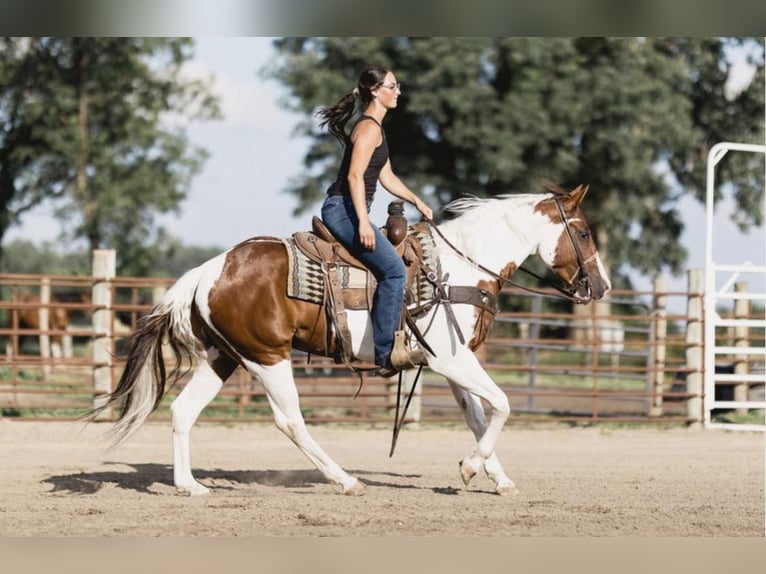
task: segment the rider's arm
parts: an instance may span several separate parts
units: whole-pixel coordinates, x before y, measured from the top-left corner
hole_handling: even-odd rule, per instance
[[[414,205],[427,219],[431,220],[433,215],[431,208],[426,204],[399,179],[394,173],[388,160],[380,173],[379,180],[385,189],[395,196]]]

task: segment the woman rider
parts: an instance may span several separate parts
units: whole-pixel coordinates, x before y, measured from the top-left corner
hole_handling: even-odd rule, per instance
[[[321,109],[318,113],[322,127],[327,126],[329,131],[344,144],[344,154],[336,179],[329,188],[321,212],[323,222],[344,246],[370,269],[378,283],[373,300],[372,316],[375,362],[384,372],[399,369],[408,364],[392,364],[391,359],[395,332],[399,322],[406,284],[406,271],[402,259],[377,226],[370,223],[369,214],[378,182],[391,194],[414,205],[426,219],[432,219],[432,210],[405,185],[393,172],[389,158],[388,147],[382,123],[387,111],[396,108],[401,89],[392,71],[378,66],[370,66],[361,73],[355,88],[340,99],[335,105]],[[361,101],[363,112],[347,135],[345,128],[354,113],[357,98]]]

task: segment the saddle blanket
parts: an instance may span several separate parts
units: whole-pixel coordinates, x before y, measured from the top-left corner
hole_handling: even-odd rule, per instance
[[[316,304],[321,304],[324,300],[324,273],[320,264],[308,258],[296,245],[292,238],[281,239],[286,248],[288,256],[288,267],[287,296]],[[337,265],[337,271],[341,289],[354,289],[367,290],[369,281],[369,288],[373,291],[376,285],[376,279],[365,270],[345,265]]]
[[[282,241],[285,246],[288,258],[287,296],[320,305],[325,301],[325,277],[320,264],[308,258],[297,246],[293,238],[283,238]],[[368,271],[339,263],[337,269],[341,290],[357,290],[361,292],[373,293],[377,283],[374,277]],[[434,254],[434,243],[430,232],[411,229],[409,234],[420,242],[423,252],[424,262],[441,277],[440,262]],[[407,299],[411,301],[420,301],[432,299],[436,293],[432,284],[422,278],[422,274],[418,273],[415,280],[408,288]],[[360,308],[370,308],[365,304]]]

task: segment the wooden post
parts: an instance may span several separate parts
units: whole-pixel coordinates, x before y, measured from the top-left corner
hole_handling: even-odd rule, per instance
[[[94,409],[105,403],[105,393],[110,393],[113,389],[112,383],[113,351],[112,324],[113,315],[112,302],[112,281],[116,275],[116,252],[112,250],[94,250],[93,255],[93,261],[92,274],[94,278],[94,283],[92,292],[94,341],[93,346],[93,375]],[[112,413],[105,411],[100,414],[98,418],[102,420],[107,420],[111,418]]]
[[[703,324],[703,304],[704,282],[703,271],[699,269],[688,270],[687,325],[685,343],[686,366],[688,370],[686,378],[686,392],[691,395],[686,402],[686,410],[687,416],[692,422],[692,426],[700,427],[703,417],[703,381],[704,359]]]
[[[39,338],[39,349],[42,362],[42,368],[43,380],[48,380],[51,373],[51,363],[50,320],[50,309],[51,291],[50,278],[45,277],[41,279],[40,296],[40,306],[38,310],[39,316],[39,327],[40,331]]]
[[[655,304],[654,317],[652,329],[653,336],[651,342],[652,346],[650,352],[652,369],[650,373],[652,401],[648,416],[661,416],[663,412],[663,395],[665,371],[667,328],[667,290],[666,281],[659,276],[654,282]]]
[[[746,326],[738,326],[734,328],[734,347],[746,347],[750,346],[749,335],[749,328]],[[750,309],[750,301],[746,299],[736,299],[734,305],[734,318],[740,320],[745,320],[749,317]],[[734,374],[741,375],[747,375],[749,372],[749,365],[747,355],[737,354],[734,358]],[[739,402],[744,402],[748,401],[749,386],[747,382],[742,382],[735,385],[733,391],[733,400]],[[746,293],[748,290],[748,283],[735,283],[734,289],[736,293]],[[736,413],[742,415],[747,414],[748,409],[737,408]]]

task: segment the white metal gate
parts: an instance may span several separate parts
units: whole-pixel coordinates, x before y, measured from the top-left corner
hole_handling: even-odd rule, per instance
[[[766,316],[755,318],[721,318],[717,311],[717,303],[722,302],[732,303],[737,300],[747,300],[761,303],[766,309],[766,292],[748,293],[736,292],[733,288],[735,282],[742,276],[755,277],[760,285],[766,278],[766,265],[761,264],[714,261],[713,251],[715,235],[714,223],[715,183],[715,171],[717,165],[729,151],[766,154],[766,146],[726,142],[721,142],[712,147],[708,155],[707,173],[706,229],[705,300],[705,362],[704,385],[704,421],[706,427],[721,427],[742,430],[766,431],[766,424],[740,424],[713,422],[712,411],[716,409],[766,409],[766,400],[720,400],[716,398],[716,383],[730,384],[738,383],[752,389],[757,383],[766,384],[765,372],[751,373],[727,373],[717,372],[717,357],[724,355],[766,357],[766,346],[722,345],[716,341],[716,329],[720,327],[737,329],[766,328]],[[766,252],[766,240],[760,255],[762,260]],[[766,193],[764,193],[763,213],[766,214]],[[743,253],[731,257],[744,258]],[[748,258],[752,259],[754,254],[748,254]]]

